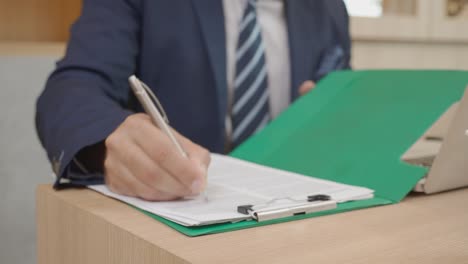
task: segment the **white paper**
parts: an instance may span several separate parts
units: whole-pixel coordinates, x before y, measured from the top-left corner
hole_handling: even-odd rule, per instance
[[[218,154],[212,154],[212,160],[208,172],[208,184],[206,192],[207,200],[200,196],[181,199],[176,201],[164,202],[149,202],[136,198],[123,196],[113,193],[104,185],[89,186],[94,190],[144,210],[171,220],[185,226],[194,226],[226,222],[235,222],[251,218],[237,212],[237,207],[243,204],[262,205],[279,198],[289,198],[297,200],[304,200],[310,195],[323,194],[331,196],[333,200],[339,203],[348,201],[365,199],[373,197],[373,190],[319,179],[263,166]]]

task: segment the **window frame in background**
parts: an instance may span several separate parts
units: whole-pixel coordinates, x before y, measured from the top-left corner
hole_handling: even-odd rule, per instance
[[[449,17],[447,11],[447,0],[414,0],[416,3],[416,9],[414,15],[403,14],[399,15],[394,13],[385,15],[380,17],[361,17],[351,16],[350,28],[352,36],[354,40],[374,41],[394,41],[417,42],[429,42],[468,43],[468,18],[464,17]],[[349,0],[353,2],[359,0]]]

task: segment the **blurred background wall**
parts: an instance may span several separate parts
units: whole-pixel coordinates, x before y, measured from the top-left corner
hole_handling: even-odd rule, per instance
[[[51,171],[35,134],[34,123],[34,106],[36,98],[42,89],[48,74],[54,68],[54,62],[63,55],[65,44],[69,36],[69,27],[79,14],[82,0],[0,0],[0,189],[0,263],[35,263],[35,230],[34,189],[37,184],[52,182]],[[409,69],[451,69],[468,70],[468,0],[345,0],[351,15],[351,28],[353,40],[353,65],[355,69],[396,68]]]
[[[353,40],[353,66],[357,69],[388,68],[419,69],[468,69],[468,0],[344,0],[351,15],[351,29]]]
[[[34,122],[35,102],[43,87],[47,77],[54,67],[55,61],[62,56],[65,42],[68,38],[68,29],[70,24],[80,13],[81,0],[0,0],[0,264],[31,264],[36,263],[35,207],[35,188],[39,183],[52,183],[52,173],[44,152],[40,145],[35,132]]]

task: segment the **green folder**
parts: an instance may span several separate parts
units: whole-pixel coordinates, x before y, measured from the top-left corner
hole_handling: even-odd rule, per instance
[[[456,71],[349,71],[333,73],[320,82],[315,89],[298,100],[263,130],[252,137],[230,154],[235,157],[276,168],[333,181],[375,189],[375,196],[371,199],[340,204],[333,210],[279,219],[263,222],[250,221],[220,224],[198,227],[185,227],[146,212],[150,216],[166,224],[188,236],[196,236],[230,231],[296,220],[382,205],[397,203],[403,199],[427,172],[427,168],[409,165],[401,161],[400,157],[451,104],[460,99],[468,82],[468,72]]]

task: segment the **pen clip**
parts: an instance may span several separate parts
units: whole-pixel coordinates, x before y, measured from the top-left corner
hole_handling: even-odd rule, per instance
[[[151,99],[155,104],[159,111],[160,111],[161,115],[166,123],[169,124],[169,120],[165,111],[162,105],[156,96],[153,92],[145,83],[138,79],[137,79],[138,81],[141,85],[143,89],[147,92]]]

